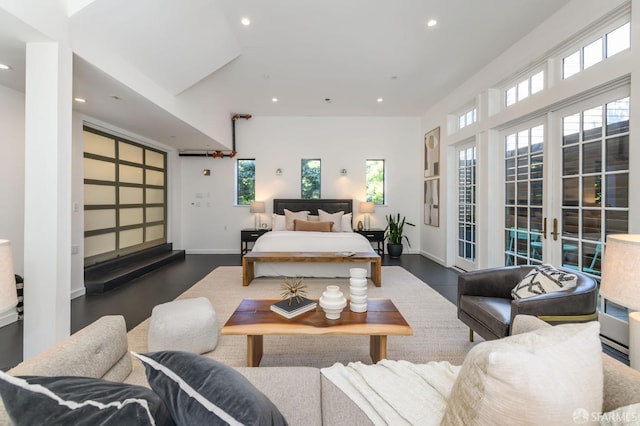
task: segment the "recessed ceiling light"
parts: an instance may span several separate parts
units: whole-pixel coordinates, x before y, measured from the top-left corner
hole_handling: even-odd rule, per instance
[[[272,102],[276,103],[278,102],[278,98],[276,97],[274,97],[270,100],[272,100]]]
[[[0,70],[10,70],[11,68],[10,66],[2,63],[0,63]]]
[[[377,101],[378,103],[382,103],[383,102],[383,98],[378,98]]]
[[[437,20],[433,19],[431,19],[427,22],[427,26],[429,27],[433,27],[437,25]]]
[[[242,19],[241,17],[241,23],[245,26],[249,26],[251,24],[251,20],[247,17],[243,17]]]
[[[74,100],[75,101],[79,103],[85,103],[86,101],[86,99],[78,97],[75,97]]]

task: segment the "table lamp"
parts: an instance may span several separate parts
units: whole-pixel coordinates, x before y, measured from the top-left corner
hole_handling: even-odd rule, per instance
[[[365,213],[364,222],[364,229],[369,231],[370,227],[370,218],[369,214],[374,212],[375,211],[373,202],[361,202],[360,205],[359,209],[360,213]]]
[[[255,202],[251,202],[250,207],[250,213],[255,213],[255,229],[260,229],[261,223],[261,221],[260,214],[265,212],[265,203],[263,202],[253,201]]]
[[[605,299],[629,309],[629,358],[631,367],[640,371],[640,238],[640,234],[615,234],[607,237],[600,289],[600,295]]]
[[[0,313],[3,313],[12,309],[15,309],[18,303],[15,278],[13,265],[13,261],[10,241],[5,239],[0,239]]]

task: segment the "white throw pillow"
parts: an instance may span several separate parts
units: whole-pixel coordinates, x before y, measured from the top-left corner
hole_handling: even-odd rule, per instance
[[[342,232],[342,220],[344,213],[343,211],[338,212],[334,213],[329,213],[321,209],[318,209],[318,214],[321,222],[333,222],[334,224],[331,232]]]
[[[532,269],[516,286],[511,292],[513,299],[521,299],[564,290],[576,287],[578,277],[574,274],[563,272],[550,265],[542,265]]]
[[[275,231],[285,231],[286,229],[286,219],[284,215],[273,214],[272,217],[272,230]]]
[[[567,324],[544,328],[521,334],[478,344],[467,354],[459,375],[453,386],[441,425],[511,425],[515,424],[538,425],[574,425],[574,415],[582,419],[583,413],[599,413],[602,407],[603,393],[603,372],[601,346],[598,321],[581,324]],[[588,419],[583,424],[598,419]]]
[[[286,230],[290,231],[294,231],[294,220],[300,220],[307,221],[307,217],[310,212],[309,211],[305,211],[293,212],[287,209],[284,209],[286,225]]]
[[[352,223],[352,213],[347,213],[342,216],[342,225],[341,223],[342,232],[353,232]]]

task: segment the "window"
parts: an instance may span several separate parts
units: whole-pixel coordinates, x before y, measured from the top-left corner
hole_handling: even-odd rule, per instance
[[[236,205],[248,205],[255,200],[255,159],[238,159],[236,165]]]
[[[458,119],[459,129],[461,129],[477,121],[477,110],[475,107],[461,114]]]
[[[84,253],[85,265],[90,265],[165,243],[166,237],[166,153],[143,145],[85,127],[83,133],[84,157],[84,215],[85,219],[84,236]]]
[[[302,159],[301,164],[301,199],[319,199],[321,195],[321,159]]]
[[[576,51],[572,52],[563,59],[562,75],[564,79],[576,74],[624,50],[629,49],[630,45],[630,21],[623,25],[590,42]]]
[[[386,203],[385,194],[385,161],[380,159],[370,159],[366,161],[366,202],[372,202],[376,205],[382,205]]]
[[[525,99],[534,94],[538,93],[544,89],[544,71],[542,70],[514,84],[505,90],[505,104],[507,107]]]

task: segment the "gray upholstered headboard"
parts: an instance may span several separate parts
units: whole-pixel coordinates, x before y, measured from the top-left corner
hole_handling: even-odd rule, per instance
[[[308,210],[313,215],[317,215],[320,208],[328,213],[334,213],[342,211],[346,214],[353,212],[353,199],[273,199],[273,212],[280,215],[284,214],[284,208],[294,212]]]

